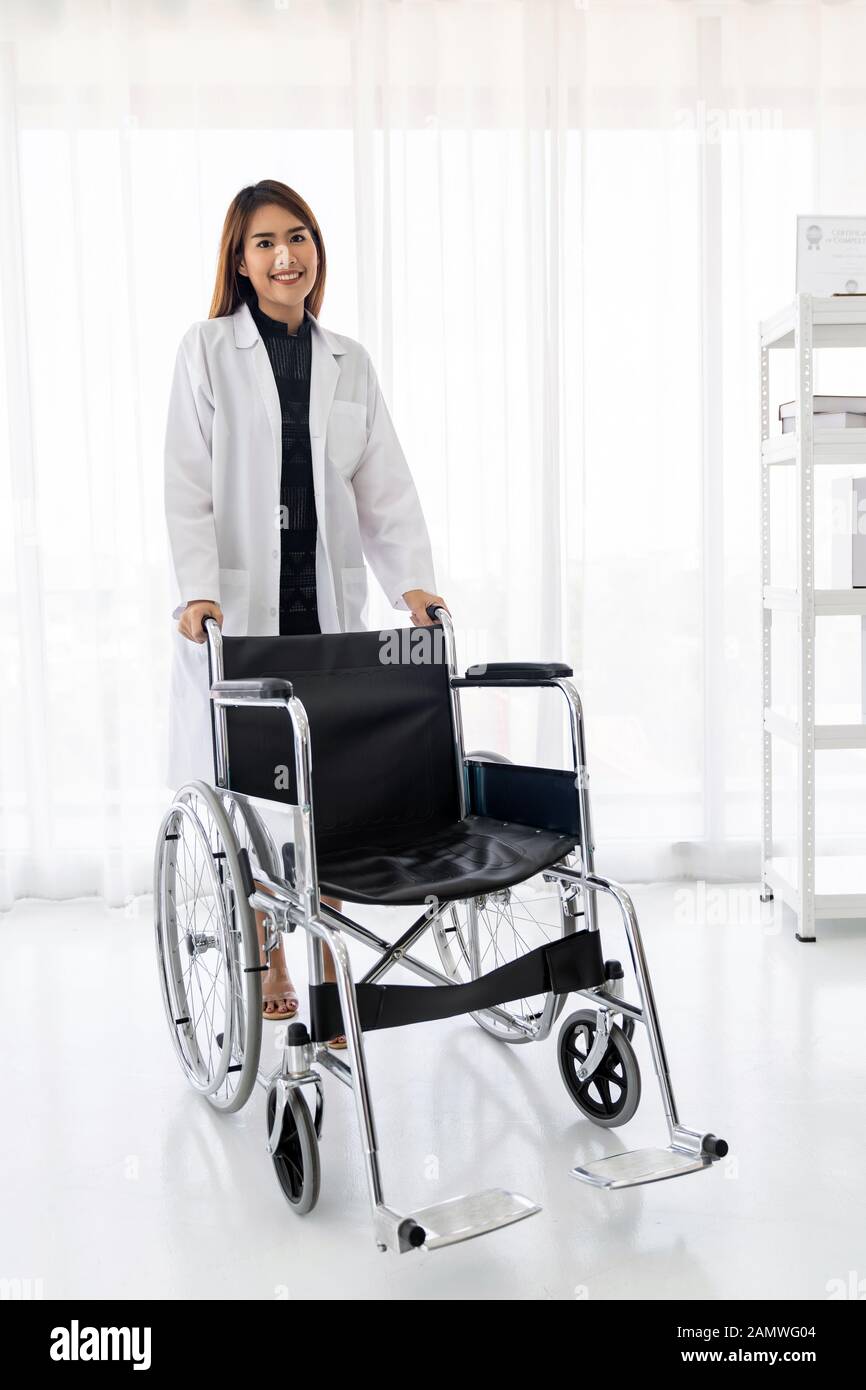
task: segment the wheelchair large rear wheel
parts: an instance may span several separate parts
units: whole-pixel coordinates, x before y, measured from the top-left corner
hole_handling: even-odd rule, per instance
[[[458,902],[434,923],[434,939],[444,972],[460,985],[550,942],[559,940],[565,930],[574,931],[574,926],[563,927],[562,907],[557,884],[546,884],[540,873],[515,887]],[[498,1006],[497,1012],[482,1011],[470,1015],[483,1030],[503,1042],[534,1042],[540,1031],[548,995],[538,994],[526,999],[516,999]],[[479,749],[466,755],[477,762],[511,763],[505,755]],[[556,996],[551,1022],[555,1023],[566,1003],[566,994]],[[471,946],[475,934],[478,942],[478,963],[474,970]]]
[[[444,970],[457,983],[465,983],[519,958],[537,947],[559,939],[563,934],[558,891],[549,892],[546,884],[538,876],[515,887],[456,903],[433,924],[433,935]],[[503,1041],[516,1044],[534,1041],[540,1033],[543,1015],[549,996],[543,994],[501,1003],[495,1012],[486,1009],[470,1015],[486,1032]],[[471,959],[474,916],[478,941],[478,969],[473,971]],[[568,996],[556,996],[552,1011],[551,1024],[559,1017]]]
[[[164,817],[157,840],[154,875],[154,920],[160,983],[173,1045],[189,1084],[219,1110],[230,1114],[245,1105],[255,1084],[261,1047],[262,1019],[261,963],[254,916],[243,885],[238,842],[223,805],[224,793],[201,781],[183,786]]]
[[[259,867],[273,878],[279,879],[284,873],[279,852],[271,834],[258,812],[243,796],[225,789],[218,789],[239,847],[247,850],[254,881]]]
[[[571,917],[564,927],[558,885],[544,882],[541,874],[517,886],[457,903],[433,924],[433,935],[444,971],[458,983],[465,983],[515,959],[576,929]],[[549,996],[538,995],[504,1003],[495,1010],[474,1012],[470,1015],[486,1032],[503,1041],[516,1044],[534,1041],[539,1035],[544,1010]],[[465,756],[477,761],[510,762],[503,754],[478,749]],[[478,941],[478,969],[473,971],[471,948],[474,925]],[[567,996],[556,996],[550,1024],[560,1016]]]

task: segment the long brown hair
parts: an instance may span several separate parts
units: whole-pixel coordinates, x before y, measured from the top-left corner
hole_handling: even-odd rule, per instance
[[[305,200],[290,187],[278,181],[267,179],[241,189],[232,200],[225,217],[220,243],[215,287],[208,318],[231,315],[242,302],[253,302],[256,296],[249,277],[238,273],[237,267],[244,254],[244,245],[250,218],[258,208],[267,204],[277,204],[285,208],[309,228],[317,249],[318,269],[315,283],[304,301],[305,308],[317,319],[323,299],[326,276],[326,256],[324,243],[318,222]]]

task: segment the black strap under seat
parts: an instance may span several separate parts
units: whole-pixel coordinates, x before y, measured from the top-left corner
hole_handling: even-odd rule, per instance
[[[599,932],[584,929],[542,946],[466,984],[445,986],[383,985],[362,982],[355,986],[361,1030],[368,1031],[436,1020],[489,1008],[507,1001],[548,993],[563,994],[604,985],[605,974]],[[324,1042],[345,1031],[336,983],[326,983],[310,987],[311,1039]]]

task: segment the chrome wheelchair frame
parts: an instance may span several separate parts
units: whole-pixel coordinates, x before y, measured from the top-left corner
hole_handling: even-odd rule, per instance
[[[289,1197],[299,1212],[309,1210],[318,1196],[317,1142],[322,1128],[324,1071],[353,1091],[376,1245],[381,1250],[433,1249],[495,1229],[541,1210],[522,1195],[496,1188],[402,1214],[386,1203],[356,985],[377,983],[398,964],[430,985],[456,987],[455,979],[418,958],[411,948],[455,906],[451,900],[428,907],[391,943],[320,899],[315,836],[309,720],[302,701],[272,680],[224,680],[221,628],[209,618],[205,622],[211,657],[216,787],[199,782],[179,790],[164,818],[157,841],[154,884],[157,945],[165,1007],[176,1046],[191,1083],[213,1100],[228,1073],[255,1065],[255,1081],[267,1091],[268,1153],[285,1165],[287,1125],[293,1137],[292,1164],[307,1168],[307,1186]],[[563,936],[579,931],[598,933],[596,894],[608,894],[620,910],[640,1003],[625,1001],[619,962],[604,962],[604,984],[567,991],[583,995],[597,1012],[572,1014],[560,1032],[560,1070],[575,1103],[591,1119],[610,1127],[623,1121],[593,1112],[585,1091],[612,1055],[628,1063],[615,1084],[641,1086],[630,1042],[636,1023],[645,1025],[669,1134],[666,1147],[619,1153],[573,1168],[572,1176],[598,1187],[619,1188],[670,1178],[709,1167],[728,1151],[723,1139],[680,1123],[650,977],[633,900],[621,885],[595,873],[582,704],[572,679],[557,677],[518,681],[520,685],[559,689],[568,710],[580,831],[579,849],[543,870],[543,879],[557,887]],[[183,937],[190,959],[202,958],[221,941],[234,991],[222,1033],[215,1035],[220,1057],[213,1070],[205,1058],[203,1081],[188,1064],[191,1022],[178,991],[178,944],[166,949],[166,926],[176,913],[177,866],[170,860],[187,825],[204,834],[194,796],[223,804],[220,836],[238,815],[257,848],[254,876],[247,851],[227,842],[211,855],[234,867],[214,893],[216,921]],[[309,987],[324,985],[323,946],[331,950],[349,1062],[334,1056],[325,1042],[311,1040],[303,1023],[288,1023],[280,1064],[270,1073],[260,1068],[261,1018],[250,1032],[250,1018],[260,994],[241,995],[242,978],[267,968],[238,953],[238,910],[265,913],[266,959],[282,933],[301,927],[307,935]],[[292,815],[294,831],[294,880],[279,871],[282,857],[256,809],[258,799],[230,789],[226,709],[245,706],[284,709],[291,729],[297,803],[268,803]],[[445,648],[461,819],[467,815],[466,765],[460,698],[461,688],[516,685],[514,679],[457,674],[454,632],[449,613],[440,606],[429,614],[441,626]],[[509,1041],[542,1041],[549,1035],[567,996],[549,989],[540,1015],[527,1020],[496,1005],[485,1006],[475,1020]],[[467,900],[469,965],[472,981],[482,978],[477,924],[480,899]],[[346,936],[377,952],[377,961],[359,982],[354,981]],[[314,1088],[315,1120],[297,1101],[304,1087]],[[572,1046],[579,1035],[586,1047],[583,1053]],[[243,1056],[241,1029],[248,1048],[255,1056]],[[217,872],[211,863],[207,874],[214,885]]]

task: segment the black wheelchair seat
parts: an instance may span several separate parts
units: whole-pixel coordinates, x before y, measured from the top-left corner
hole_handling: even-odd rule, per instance
[[[318,866],[321,888],[330,895],[358,903],[394,905],[422,904],[428,899],[457,900],[519,884],[555,862],[575,847],[575,840],[552,832],[471,814],[455,825],[423,834],[409,843],[384,844],[364,837],[339,850],[319,854]]]

